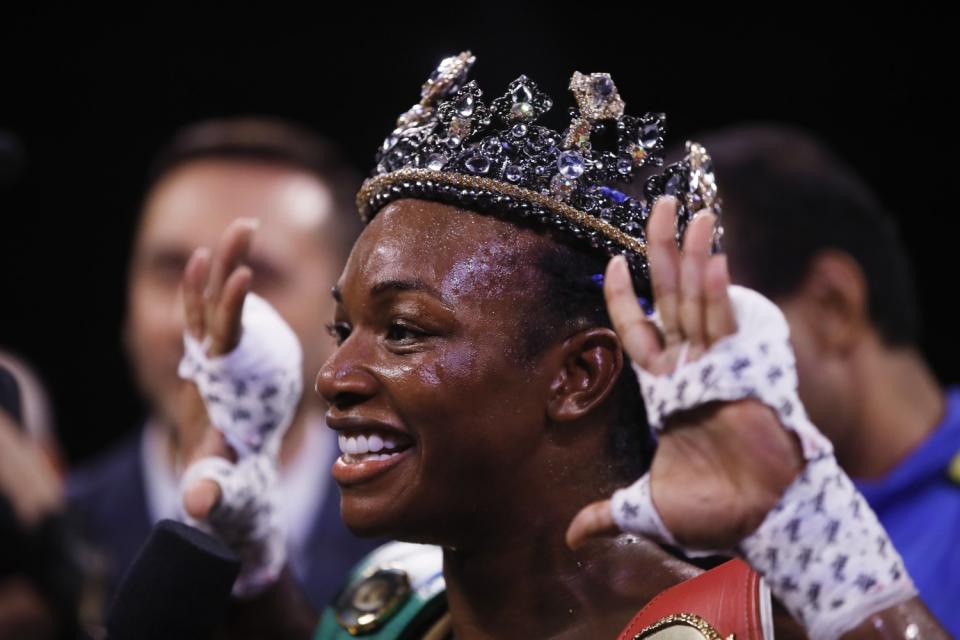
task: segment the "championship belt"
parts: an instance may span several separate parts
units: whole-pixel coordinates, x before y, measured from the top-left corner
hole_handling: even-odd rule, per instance
[[[740,559],[735,559],[664,591],[648,603],[631,621],[619,636],[617,640],[773,640],[773,625],[770,593],[761,577]]]

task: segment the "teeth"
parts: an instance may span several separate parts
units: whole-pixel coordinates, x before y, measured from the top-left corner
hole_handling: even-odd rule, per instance
[[[398,447],[396,440],[388,436],[382,436],[376,433],[350,435],[338,434],[338,443],[341,453],[353,456],[365,456],[365,459],[383,459],[390,456]],[[382,451],[384,453],[379,456],[375,455]]]
[[[353,464],[366,461],[385,460],[397,455],[397,453],[388,453],[378,454],[370,453],[353,455],[355,454],[343,453],[342,460],[347,463]]]

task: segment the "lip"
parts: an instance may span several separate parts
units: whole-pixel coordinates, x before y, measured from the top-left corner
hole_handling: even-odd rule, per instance
[[[326,420],[327,425],[336,432],[345,434],[374,431],[393,435],[408,446],[385,460],[371,460],[347,464],[342,460],[342,456],[337,458],[332,467],[332,477],[342,487],[357,486],[371,481],[383,475],[412,455],[416,443],[407,431],[391,424],[356,416],[335,416],[328,413]]]
[[[406,442],[412,439],[410,435],[406,430],[389,423],[353,415],[335,415],[328,411],[326,418],[326,425],[335,431],[346,433],[368,431],[378,431],[396,434]]]
[[[382,460],[371,460],[348,464],[342,460],[342,456],[337,458],[332,467],[332,475],[335,481],[342,487],[350,487],[360,485],[374,480],[387,473],[394,467],[400,464],[412,455],[413,448],[412,446]]]

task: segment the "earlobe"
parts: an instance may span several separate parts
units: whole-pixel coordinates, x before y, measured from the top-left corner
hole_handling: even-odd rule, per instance
[[[569,338],[561,345],[560,363],[551,387],[551,395],[547,407],[549,419],[556,422],[568,422],[576,420],[590,413],[608,397],[616,384],[623,366],[623,354],[620,340],[611,328],[596,327],[580,332]]]

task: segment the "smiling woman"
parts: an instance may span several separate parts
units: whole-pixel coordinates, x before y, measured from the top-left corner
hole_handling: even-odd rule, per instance
[[[937,638],[936,624],[913,598],[912,585],[879,525],[870,530],[884,557],[847,583],[842,568],[864,568],[864,557],[831,565],[836,549],[820,533],[800,539],[800,525],[779,524],[778,515],[812,504],[834,516],[836,500],[848,498],[842,478],[830,476],[812,502],[787,503],[833,460],[828,451],[808,464],[786,416],[804,412],[773,405],[757,390],[700,402],[685,397],[684,381],[710,389],[749,370],[751,363],[740,357],[729,370],[709,370],[652,389],[648,380],[683,372],[732,344],[742,318],[735,314],[724,257],[710,254],[717,240],[715,183],[705,149],[690,143],[686,159],[647,179],[642,203],[605,186],[661,161],[663,115],[626,116],[615,86],[607,74],[575,74],[570,84],[579,108],[564,135],[534,124],[553,103],[524,75],[488,106],[466,74],[474,59],[466,54],[445,60],[423,87],[421,102],[405,113],[379,153],[377,169],[357,197],[366,225],[334,290],[336,350],[317,374],[316,389],[328,403],[327,424],[338,432],[342,454],[333,467],[345,523],[358,534],[436,545],[441,549],[388,545],[359,567],[318,629],[317,638],[586,638],[705,637],[770,638],[803,634],[787,615],[773,619],[769,589],[744,562],[736,559],[705,573],[646,539],[619,533],[616,524],[696,553],[718,548],[739,552],[771,577],[771,587],[815,638],[873,637],[919,630]],[[244,503],[188,490],[193,515],[244,510]],[[776,560],[809,543],[813,572],[784,573]],[[241,305],[245,268],[219,269],[225,298]],[[658,325],[647,322],[630,282],[657,301]],[[639,476],[627,501],[603,500]],[[660,434],[653,456],[644,406]],[[642,398],[630,361],[646,386]],[[241,329],[233,311],[232,342]],[[832,569],[832,582],[815,572]]]
[[[403,199],[387,206],[370,224],[355,247],[339,283],[336,327],[340,346],[318,374],[317,389],[330,404],[327,424],[338,431],[346,454],[334,465],[334,476],[341,485],[343,518],[354,531],[446,545],[464,549],[532,533],[528,516],[558,508],[558,520],[570,519],[578,506],[632,478],[645,458],[639,449],[612,451],[620,394],[614,392],[621,374],[629,377],[623,388],[639,395],[630,370],[622,367],[618,343],[608,323],[592,323],[590,317],[603,309],[601,289],[591,283],[594,300],[582,311],[558,320],[549,297],[553,275],[545,270],[549,256],[565,249],[536,231],[445,204]],[[641,443],[642,423],[630,422],[634,443]],[[382,455],[373,443],[391,443],[392,452]],[[437,521],[437,512],[449,515],[449,526]]]

